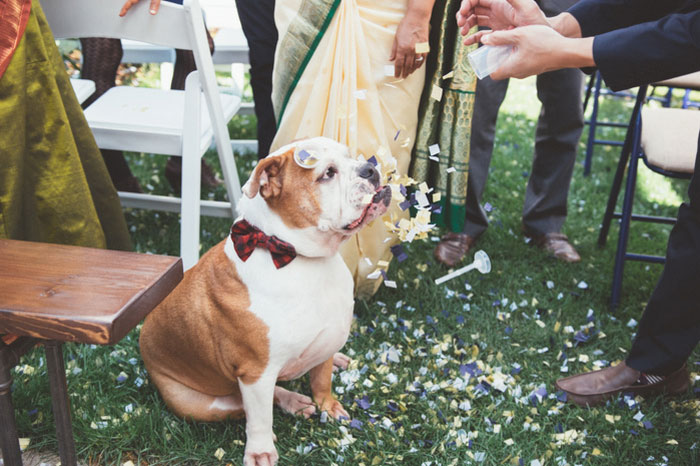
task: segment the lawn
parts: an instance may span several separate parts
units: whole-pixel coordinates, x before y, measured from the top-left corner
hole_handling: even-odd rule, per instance
[[[569,197],[569,214],[565,229],[584,259],[578,264],[562,264],[526,243],[521,233],[520,214],[531,163],[534,129],[539,109],[533,79],[512,82],[500,116],[494,158],[484,200],[490,204],[491,226],[476,246],[489,254],[494,268],[488,276],[475,271],[436,287],[432,280],[448,272],[431,258],[438,230],[427,240],[404,245],[409,259],[392,263],[387,275],[398,283],[397,290],[382,286],[373,300],[356,302],[354,327],[344,350],[354,359],[350,367],[334,376],[335,391],[353,420],[332,423],[317,415],[308,420],[275,411],[274,428],[281,464],[308,465],[575,465],[700,464],[700,350],[696,349],[689,361],[693,385],[685,395],[674,398],[637,399],[619,398],[600,408],[584,409],[563,403],[553,387],[556,378],[605,366],[623,359],[662,267],[629,262],[625,269],[621,306],[612,314],[608,306],[614,252],[618,230],[614,224],[606,248],[597,248],[596,240],[618,154],[617,148],[596,146],[592,175],[585,178],[578,162]],[[211,424],[184,422],[169,412],[149,380],[138,350],[138,327],[115,347],[65,345],[65,355],[78,456],[88,464],[241,464],[245,439],[244,421]],[[14,399],[20,436],[30,439],[29,449],[57,451],[43,351],[35,349],[15,371]],[[177,255],[179,230],[177,215],[133,211],[126,214],[137,251]],[[637,194],[637,211],[675,216],[688,182],[672,181],[643,169]],[[164,158],[130,153],[129,160],[145,188],[162,194],[171,191],[163,175]],[[635,223],[630,238],[630,250],[663,254],[670,228]],[[227,236],[230,219],[203,219],[203,251]],[[608,98],[601,107],[606,119],[627,120],[632,102]],[[238,117],[231,126],[232,137],[254,138],[254,117]],[[252,154],[239,154],[238,167],[245,181],[256,159]],[[307,378],[284,385],[309,394]],[[203,195],[221,199],[224,188]],[[610,137],[622,138],[618,129]],[[583,161],[584,135],[579,161]],[[216,166],[214,154],[206,156]]]

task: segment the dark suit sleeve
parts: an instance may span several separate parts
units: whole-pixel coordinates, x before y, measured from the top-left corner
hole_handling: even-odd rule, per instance
[[[658,19],[676,10],[686,3],[685,0],[582,0],[567,10],[571,14],[576,18],[581,28],[583,37],[588,37],[618,29]]]
[[[670,0],[666,1],[646,0],[583,0],[568,10],[578,21],[584,37],[595,36],[593,47],[593,58],[608,87],[614,90],[620,90],[646,83],[650,83],[686,74],[700,70],[700,2]]]

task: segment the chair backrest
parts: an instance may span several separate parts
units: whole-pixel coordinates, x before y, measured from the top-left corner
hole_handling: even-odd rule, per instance
[[[214,67],[208,46],[202,12],[197,0],[184,0],[182,5],[169,2],[162,2],[156,15],[149,14],[150,1],[142,0],[131,8],[125,17],[117,16],[125,0],[40,0],[43,9],[52,32],[56,38],[72,38],[97,37],[129,39],[181,49],[192,50],[197,68],[200,74],[200,82],[208,108],[223,171],[229,175],[225,177],[227,192],[233,208],[240,197],[240,185],[233,158],[233,154],[216,81]]]
[[[149,10],[150,1],[142,0],[131,8],[125,17],[119,17],[119,13],[125,0],[41,0],[41,4],[55,39],[95,37],[129,39],[182,49],[194,49],[194,39],[190,16],[184,11],[184,6],[169,2],[162,2],[157,15],[150,15]],[[190,7],[195,15],[201,17],[201,11],[197,0],[190,2]]]

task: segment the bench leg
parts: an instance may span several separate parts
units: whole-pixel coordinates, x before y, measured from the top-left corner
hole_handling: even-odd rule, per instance
[[[52,406],[55,420],[60,459],[62,466],[77,466],[77,460],[71,422],[71,418],[64,363],[62,352],[62,343],[54,341],[45,342],[45,346],[52,401]]]
[[[22,466],[22,461],[21,454],[17,432],[11,393],[12,377],[10,371],[12,365],[6,363],[5,353],[0,360],[0,399],[0,441],[0,445],[5,466]],[[1,351],[5,352],[7,348],[3,343]]]

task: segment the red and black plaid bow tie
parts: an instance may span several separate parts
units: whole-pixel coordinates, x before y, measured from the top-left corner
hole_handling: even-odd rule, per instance
[[[231,237],[236,251],[241,260],[245,262],[253,252],[256,247],[260,247],[268,249],[271,253],[272,259],[277,269],[283,267],[291,262],[296,256],[296,252],[294,246],[281,240],[275,236],[268,236],[259,229],[251,225],[244,219],[233,224],[231,228]]]

